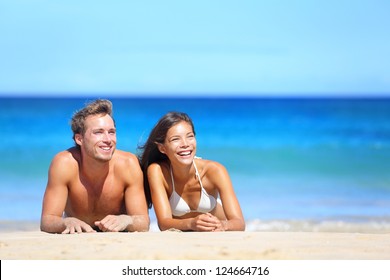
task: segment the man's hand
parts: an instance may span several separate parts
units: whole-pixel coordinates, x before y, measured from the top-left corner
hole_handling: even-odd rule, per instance
[[[118,232],[126,230],[128,225],[132,224],[133,220],[131,216],[125,215],[108,215],[100,221],[96,221],[94,225],[98,226],[101,231],[106,232]]]
[[[62,234],[72,234],[77,233],[88,232],[86,233],[96,232],[91,226],[84,222],[76,218],[70,217],[64,219],[65,229],[66,230],[62,231]]]

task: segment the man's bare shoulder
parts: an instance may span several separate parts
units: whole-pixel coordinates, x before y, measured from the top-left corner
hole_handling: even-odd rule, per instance
[[[147,169],[147,174],[152,176],[159,175],[168,174],[169,172],[169,164],[165,162],[155,162],[151,164],[150,164]]]
[[[113,158],[115,169],[121,173],[122,174],[127,174],[130,176],[141,176],[142,174],[141,167],[138,159],[135,155],[130,152],[125,151],[121,150],[116,150]]]
[[[139,165],[139,163],[138,159],[133,153],[121,150],[116,150],[115,153],[115,157],[114,157],[117,164],[124,165],[135,165],[133,164]]]
[[[80,153],[75,149],[71,149],[73,148],[58,153],[54,156],[49,169],[49,180],[62,180],[63,182],[67,182],[78,176],[79,169]]]
[[[53,163],[57,163],[66,165],[70,165],[75,164],[77,165],[80,160],[80,151],[78,148],[74,147],[71,148],[67,150],[63,151],[62,151],[56,154],[53,159]]]
[[[143,176],[140,164],[137,157],[132,153],[120,150],[116,150],[113,158],[112,159],[114,166],[115,173],[118,178],[121,178],[126,181],[130,182],[134,182],[134,180],[137,182],[141,182],[140,184],[142,187],[142,180]]]

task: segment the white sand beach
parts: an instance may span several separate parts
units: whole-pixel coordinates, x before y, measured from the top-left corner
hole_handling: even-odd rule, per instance
[[[5,260],[134,260],[138,259],[153,260],[201,260],[205,259],[210,260],[317,260],[390,260],[390,231],[367,233],[370,229],[366,229],[366,233],[330,230],[317,232],[301,231],[271,231],[220,232],[210,233],[167,231],[163,232],[153,231],[142,233],[88,233],[70,235],[52,234],[40,232],[36,224],[19,224],[18,228],[14,226],[0,232],[0,259]]]

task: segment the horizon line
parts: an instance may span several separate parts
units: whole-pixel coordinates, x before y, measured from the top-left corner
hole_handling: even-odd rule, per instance
[[[358,98],[390,98],[390,92],[386,93],[387,92],[360,93],[346,92],[341,93],[333,92],[328,93],[322,92],[310,92],[299,93],[289,92],[291,93],[283,92],[259,92],[257,93],[251,92],[202,92],[135,92],[77,92],[70,92],[0,92],[0,98],[85,98],[103,96],[113,98]]]

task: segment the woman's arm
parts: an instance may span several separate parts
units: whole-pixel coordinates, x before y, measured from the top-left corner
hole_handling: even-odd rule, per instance
[[[226,221],[221,221],[221,225],[219,226],[218,230],[229,231],[245,231],[245,223],[241,208],[235,193],[233,187],[229,174],[224,166],[216,162],[210,162],[210,166],[207,172],[207,177],[210,182],[217,188],[221,199],[224,212],[226,217]]]

